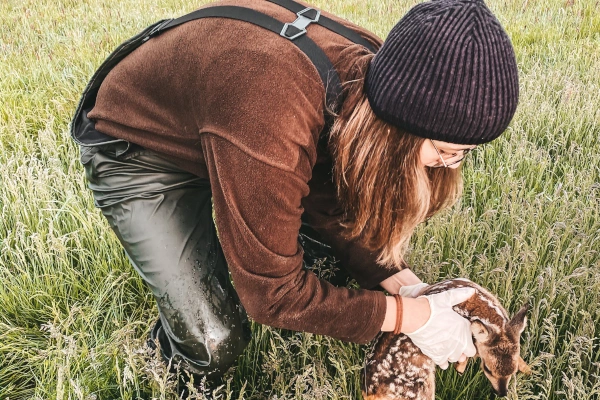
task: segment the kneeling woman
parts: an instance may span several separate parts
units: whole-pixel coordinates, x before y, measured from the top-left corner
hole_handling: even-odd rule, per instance
[[[115,66],[100,87],[94,107],[87,114],[94,130],[111,139],[90,144],[82,137],[82,161],[96,203],[109,222],[134,266],[156,298],[160,318],[151,331],[166,359],[180,359],[191,372],[217,378],[233,364],[250,339],[246,312],[259,324],[325,335],[347,341],[366,344],[381,331],[402,331],[441,367],[475,353],[467,321],[452,311],[452,304],[463,300],[471,293],[456,293],[452,302],[437,298],[411,298],[411,288],[423,286],[402,259],[415,225],[456,201],[461,189],[460,165],[465,154],[479,144],[493,140],[505,130],[516,109],[518,94],[517,67],[509,38],[482,1],[440,0],[418,4],[395,26],[384,43],[367,31],[327,13],[321,14],[355,32],[378,50],[376,54],[319,24],[310,24],[307,34],[334,64],[344,89],[331,130],[326,130],[325,88],[311,60],[290,41],[251,23],[233,19],[207,18],[187,22],[147,41]],[[270,1],[231,0],[221,4],[247,7],[284,21],[294,21],[295,14]],[[314,260],[334,256],[341,272],[327,282],[310,270]],[[362,288],[349,290],[340,275],[347,272]]]

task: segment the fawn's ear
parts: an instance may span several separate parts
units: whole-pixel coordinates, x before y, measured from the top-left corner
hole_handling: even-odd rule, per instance
[[[512,334],[515,339],[518,339],[526,326],[527,320],[526,314],[528,310],[528,306],[524,305],[515,315],[509,322],[507,325],[507,330]]]
[[[489,340],[492,332],[485,325],[480,322],[475,320],[471,322],[471,331],[476,341],[480,343],[484,343]]]

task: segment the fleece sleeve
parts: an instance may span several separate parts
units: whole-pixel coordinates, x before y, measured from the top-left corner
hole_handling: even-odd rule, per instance
[[[325,335],[346,341],[358,343],[367,343],[375,337],[383,324],[386,308],[385,296],[382,292],[359,289],[337,288],[303,267],[302,250],[297,240],[303,211],[301,201],[308,193],[307,181],[293,172],[282,170],[252,157],[226,139],[205,132],[202,136],[202,143],[211,181],[216,223],[221,244],[239,297],[248,314],[257,322],[276,327]]]

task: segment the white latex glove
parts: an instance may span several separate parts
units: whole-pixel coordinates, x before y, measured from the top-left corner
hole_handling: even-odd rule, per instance
[[[430,286],[426,283],[421,283],[410,285],[408,285],[400,287],[399,294],[401,297],[405,297],[414,298],[418,297],[420,293],[425,287]]]
[[[411,333],[406,334],[421,351],[435,362],[441,369],[447,369],[450,362],[458,362],[463,352],[468,358],[476,355],[476,349],[473,343],[470,322],[455,312],[452,308],[455,305],[463,302],[472,296],[476,291],[472,288],[459,288],[436,294],[424,296],[428,299],[431,311],[429,319],[422,327]]]

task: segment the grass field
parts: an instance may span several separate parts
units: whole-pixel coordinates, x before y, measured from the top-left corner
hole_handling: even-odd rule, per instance
[[[76,147],[69,139],[67,126],[79,96],[91,74],[114,47],[155,20],[187,13],[202,3],[185,0],[0,0],[0,399],[171,399],[173,381],[158,361],[147,362],[143,345],[149,324],[157,315],[152,297],[128,263],[114,235],[94,206],[84,181]],[[600,399],[600,0],[489,0],[489,4],[511,35],[518,58],[521,82],[521,102],[515,118],[505,135],[474,154],[464,167],[465,191],[461,203],[417,229],[408,259],[422,280],[432,282],[448,277],[468,277],[497,294],[512,314],[524,303],[530,303],[529,324],[522,337],[522,355],[535,372],[512,382],[509,399]],[[360,399],[359,375],[365,348],[318,336],[284,331],[253,325],[254,339],[225,385],[216,392],[223,399]],[[366,27],[383,37],[416,0],[319,0],[315,4]],[[462,377],[450,370],[438,373],[438,399],[484,399],[492,397],[490,387],[474,362]]]

